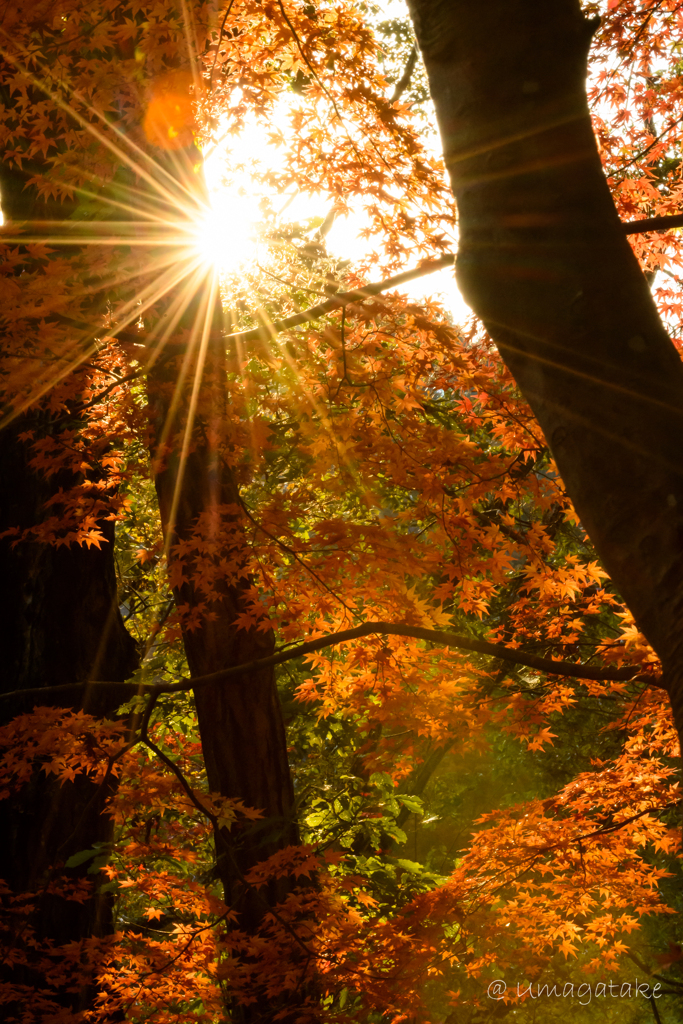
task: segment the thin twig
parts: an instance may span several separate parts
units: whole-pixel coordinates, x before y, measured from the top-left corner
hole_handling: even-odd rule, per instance
[[[149,723],[152,711],[161,692],[157,691],[152,693],[152,695],[144,714],[140,730],[140,740],[169,768],[179,781],[182,788],[194,806],[199,810],[201,814],[209,820],[214,828],[217,828],[217,817],[210,812],[197,798],[182,772],[172,759],[167,756],[150,738],[148,732]]]
[[[408,58],[405,69],[402,76],[396,85],[390,101],[393,105],[397,101],[409,85],[415,65],[417,61],[417,49],[414,43],[411,49]]]
[[[221,41],[227,20],[233,6],[234,0],[230,0],[218,33],[218,39],[216,45],[216,50],[213,63],[209,75],[209,80],[211,80],[213,75],[218,57]]]
[[[315,579],[319,586],[325,590],[346,609],[352,617],[357,618],[359,617],[329,585],[298,555],[296,551],[271,533],[257,521],[242,498],[238,494],[238,502],[247,517],[256,529],[270,539],[283,551],[292,557]]]

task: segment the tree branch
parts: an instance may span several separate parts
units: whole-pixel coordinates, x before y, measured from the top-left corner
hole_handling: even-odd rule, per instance
[[[313,322],[328,313],[412,281],[455,264],[455,254],[447,254],[439,258],[422,263],[419,267],[379,282],[372,283],[355,290],[337,294],[323,302],[300,313],[258,327],[224,336],[226,341],[245,342],[273,337],[286,330],[303,324]],[[683,213],[623,223],[624,234],[629,235],[658,231],[664,231],[683,226]]]
[[[402,76],[396,85],[390,101],[392,104],[396,102],[407,88],[409,86],[412,75],[417,59],[417,48],[415,44],[411,48],[408,58],[405,69]]]
[[[643,233],[669,230],[674,228],[683,227],[683,214],[675,214],[677,215],[662,216],[641,220],[626,222],[623,225],[624,231],[626,235],[640,234]]]
[[[634,681],[664,689],[659,677],[644,673],[637,667],[602,668],[540,657],[502,644],[476,640],[448,632],[397,623],[371,621],[356,627],[304,642],[265,658],[229,667],[220,671],[190,679],[182,679],[176,683],[143,684],[129,683],[131,694],[162,694],[188,691],[200,686],[237,679],[242,675],[278,665],[332,646],[373,634],[403,636],[422,640],[440,645],[490,656],[550,674],[597,681]],[[81,683],[14,691],[0,695],[0,700],[27,696],[54,695],[59,692],[76,691],[84,687],[100,687],[113,685],[104,681],[91,681]]]
[[[224,336],[226,341],[243,342],[271,337],[288,329],[306,323],[312,322],[333,311],[409,282],[454,264],[456,258],[452,253],[435,260],[426,261],[418,267],[380,282],[373,283],[352,291],[336,294],[325,301],[302,312],[262,326]]]
[[[679,805],[674,803],[670,803],[659,807],[649,807],[611,825],[600,828],[592,832],[574,837],[572,841],[576,841],[581,842],[620,830],[629,824],[648,814],[660,812],[665,810],[676,809]]]

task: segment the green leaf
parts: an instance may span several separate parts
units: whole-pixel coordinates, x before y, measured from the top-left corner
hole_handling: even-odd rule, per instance
[[[99,872],[109,861],[109,856],[98,856],[88,868],[87,871],[88,874],[95,874]]]
[[[74,868],[79,866],[94,857],[101,855],[101,850],[97,849],[90,849],[88,850],[81,851],[73,855],[64,863],[67,868]]]
[[[423,802],[419,797],[413,796],[400,796],[398,799],[405,808],[412,813],[423,815],[424,811]]]
[[[396,864],[411,874],[422,874],[425,870],[423,866],[419,863],[404,859],[399,859]]]

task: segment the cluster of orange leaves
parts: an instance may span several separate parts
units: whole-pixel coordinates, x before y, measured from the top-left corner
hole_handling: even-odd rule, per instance
[[[109,810],[117,822],[117,846],[94,864],[90,879],[76,879],[58,862],[40,892],[17,895],[3,890],[3,931],[7,956],[14,965],[30,965],[45,981],[32,1011],[58,1013],[49,996],[69,979],[78,985],[96,977],[99,993],[93,1021],[122,1009],[133,1019],[178,1020],[212,1021],[226,993],[244,1002],[297,989],[314,970],[323,991],[349,990],[362,994],[362,1009],[378,1008],[396,1023],[424,1011],[419,991],[426,978],[448,977],[454,965],[466,962],[468,974],[485,977],[509,970],[534,978],[556,952],[575,958],[583,945],[595,953],[583,969],[592,972],[617,968],[627,935],[643,914],[667,913],[656,892],[662,870],[644,862],[639,852],[646,843],[669,854],[678,847],[677,830],[665,827],[656,813],[678,803],[674,769],[652,756],[675,751],[676,738],[657,701],[641,701],[631,737],[619,761],[581,774],[553,798],[485,814],[469,851],[446,884],[407,903],[391,919],[378,912],[366,878],[343,871],[343,854],[305,846],[287,848],[250,870],[244,883],[257,889],[275,878],[292,875],[303,884],[265,918],[257,935],[240,932],[237,915],[205,880],[210,829],[197,804],[222,817],[224,826],[234,831],[259,813],[202,791],[200,746],[176,734],[158,738],[194,786],[194,806],[173,774],[127,744],[123,725],[104,723],[82,713],[44,708],[20,717],[0,731],[2,795],[20,791],[35,770],[55,774],[66,787],[82,771],[101,781],[113,770],[121,782]],[[67,900],[84,900],[92,887],[103,883],[118,894],[117,931],[54,950],[35,940],[27,918],[46,893]],[[333,1009],[321,1018],[312,998],[308,1010],[311,1019],[348,1019]],[[26,994],[21,986],[4,985],[3,1001]]]

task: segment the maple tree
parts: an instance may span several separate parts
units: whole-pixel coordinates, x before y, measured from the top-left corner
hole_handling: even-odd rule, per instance
[[[97,2],[48,1],[2,8],[3,395],[4,399],[3,625],[9,670],[3,688],[2,763],[5,829],[2,1003],[6,1020],[445,1020],[458,1006],[485,1013],[490,978],[600,978],[630,955],[680,993],[677,907],[677,738],[664,691],[671,670],[630,583],[603,544],[610,523],[576,504],[621,594],[602,569],[571,503],[580,475],[560,456],[561,480],[540,427],[480,323],[456,326],[438,303],[409,301],[399,289],[407,280],[449,263],[455,217],[440,165],[424,147],[411,105],[415,57],[395,68],[363,11],[350,4]],[[680,87],[673,3],[653,3],[645,14],[624,2],[610,5],[594,46],[596,123],[605,162],[624,220],[675,213],[681,172],[673,137]],[[218,286],[197,244],[196,224],[208,213],[199,145],[252,119],[269,129],[279,159],[253,172],[250,188],[261,193],[263,252]],[[483,295],[567,318],[553,290],[512,249],[502,277],[485,264],[474,278]],[[538,780],[464,811],[451,796],[468,763],[537,770]],[[350,265],[327,253],[325,225],[356,205],[363,210],[373,251]],[[480,13],[454,4],[450,29],[485,33],[470,49],[496,63],[495,39],[528,71],[526,52]],[[486,177],[487,150],[471,172],[497,231],[528,231],[528,221],[505,221],[511,173]],[[441,29],[417,3],[418,29],[452,167],[448,110],[438,91]],[[642,266],[677,273],[677,234],[631,236]],[[319,195],[331,216],[287,223],[272,198],[293,189]],[[480,213],[457,195],[461,253],[502,251],[482,244]],[[523,195],[541,204],[575,192],[550,181],[547,158]],[[608,402],[590,392],[611,474],[635,477],[631,464],[606,450]],[[560,769],[542,774],[554,741],[569,750],[571,714],[584,743]],[[642,276],[614,217],[609,231],[644,307]],[[496,343],[509,319],[475,296],[472,303]],[[663,313],[672,322],[679,302],[677,281],[656,291]],[[595,289],[606,272],[602,244],[597,261],[575,256]],[[580,317],[604,331],[612,310],[602,298]],[[669,447],[677,436],[669,408],[651,417]],[[535,50],[559,79],[562,66],[550,44]],[[529,397],[553,449],[562,445],[542,417],[534,390]],[[522,91],[525,120],[544,89]],[[502,347],[522,388],[525,383],[505,334]],[[507,91],[506,78],[485,70],[481,80]],[[625,83],[636,54],[640,65],[627,102]],[[599,501],[614,482],[601,463]],[[641,481],[635,492],[645,517],[649,491]],[[615,51],[631,61],[599,70]],[[594,738],[591,714],[609,727]],[[554,245],[568,247],[553,220]],[[286,130],[275,116],[284,96]]]

